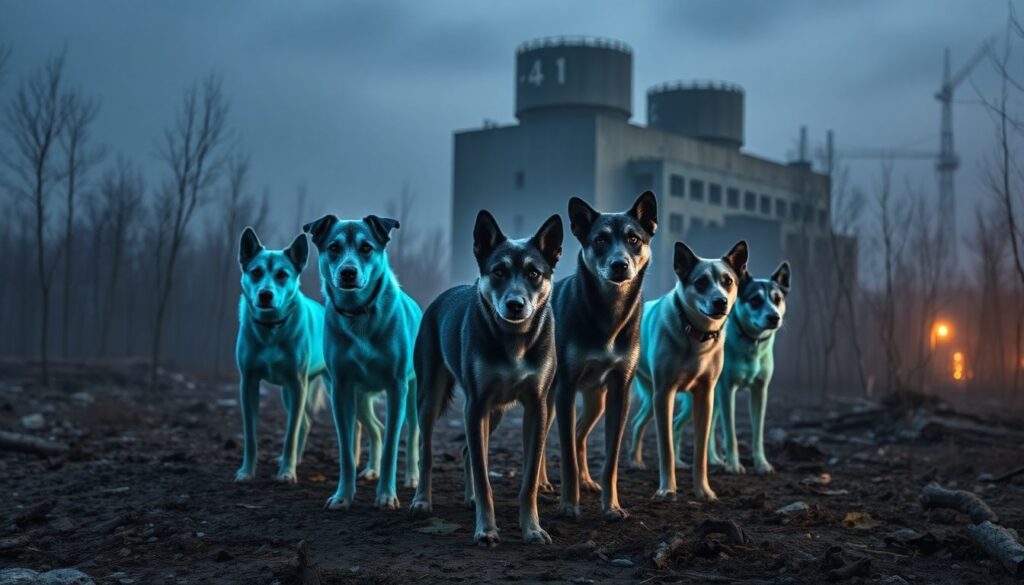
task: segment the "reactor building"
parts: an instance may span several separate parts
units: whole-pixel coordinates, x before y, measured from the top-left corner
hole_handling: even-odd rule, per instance
[[[751,270],[760,275],[767,275],[785,257],[812,253],[830,230],[830,177],[814,171],[805,156],[787,165],[744,152],[744,90],[731,83],[696,81],[664,83],[647,90],[647,126],[632,123],[632,51],[625,43],[587,37],[539,39],[522,44],[516,51],[515,84],[515,113],[518,123],[508,125],[486,122],[482,128],[454,132],[451,276],[454,282],[471,282],[479,273],[472,255],[472,231],[477,211],[489,209],[509,237],[528,237],[554,212],[565,217],[568,198],[577,195],[601,211],[626,211],[643,190],[655,191],[659,204],[659,229],[652,243],[652,260],[645,283],[648,295],[661,294],[675,285],[672,259],[674,242],[681,239],[706,258],[719,256],[741,237],[751,243]],[[567,228],[559,276],[574,271],[579,246]]]

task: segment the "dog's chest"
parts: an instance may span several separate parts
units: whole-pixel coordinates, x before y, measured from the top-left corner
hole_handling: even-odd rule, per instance
[[[287,351],[283,346],[276,345],[262,346],[252,349],[248,362],[248,368],[261,378],[272,384],[281,385],[296,381],[297,363],[295,351]]]
[[[520,393],[525,390],[531,390],[539,388],[542,369],[530,360],[525,359],[495,361],[475,360],[473,366],[475,377],[479,382],[479,387],[486,390],[488,401],[495,405],[511,403],[519,399]]]
[[[613,348],[572,348],[576,351],[570,351],[570,359],[576,373],[576,384],[578,390],[585,390],[604,385],[610,373],[627,366],[627,357]]]

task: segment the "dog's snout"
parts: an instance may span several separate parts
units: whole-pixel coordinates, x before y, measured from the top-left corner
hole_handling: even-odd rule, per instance
[[[517,315],[523,312],[525,308],[526,304],[524,299],[516,297],[506,299],[505,306],[509,314],[513,315]]]
[[[778,327],[781,319],[779,315],[772,314],[766,317],[767,324],[771,327]]]
[[[622,258],[618,258],[611,261],[609,265],[610,268],[614,273],[619,274],[625,273],[628,269],[629,265],[628,261]]]
[[[354,267],[348,266],[340,269],[339,275],[343,282],[351,282],[355,281],[358,275],[358,271]]]
[[[264,306],[268,306],[272,303],[273,299],[273,292],[269,290],[259,290],[257,297],[259,305]]]
[[[728,300],[722,297],[718,297],[712,300],[712,306],[715,311],[720,313],[724,313],[728,307]]]

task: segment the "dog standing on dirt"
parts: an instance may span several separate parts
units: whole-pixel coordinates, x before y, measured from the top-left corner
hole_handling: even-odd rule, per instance
[[[400,226],[397,220],[370,215],[361,220],[343,221],[331,214],[303,226],[319,249],[319,266],[326,305],[324,347],[327,368],[333,383],[332,407],[339,444],[339,480],[336,492],[326,503],[327,509],[348,509],[354,501],[356,480],[356,417],[365,409],[372,411],[372,397],[383,390],[387,399],[384,447],[375,503],[380,509],[396,509],[399,504],[396,487],[397,461],[400,433],[408,414],[406,486],[415,486],[418,478],[418,425],[414,401],[407,398],[415,393],[416,384],[412,364],[412,348],[421,317],[419,306],[402,290],[388,263],[385,248],[390,239],[390,232]]]
[[[278,480],[293,483],[297,482],[296,466],[303,452],[310,425],[310,408],[316,401],[308,397],[313,383],[318,377],[327,384],[323,348],[323,306],[301,293],[299,277],[307,263],[309,247],[306,235],[301,233],[285,250],[266,250],[251,227],[247,227],[240,236],[239,261],[242,274],[239,310],[239,329],[236,346],[236,360],[240,377],[240,400],[243,428],[243,461],[235,476],[235,481],[252,481],[255,477],[258,455],[257,428],[261,380],[279,386],[287,417],[283,451],[279,461]]]
[[[474,229],[474,254],[481,273],[475,284],[454,287],[441,294],[426,310],[415,348],[415,366],[419,389],[420,424],[423,431],[421,480],[410,511],[415,516],[431,513],[432,428],[451,397],[456,383],[464,390],[464,414],[468,456],[467,503],[475,507],[476,523],[474,539],[481,546],[496,546],[499,540],[488,470],[489,437],[506,411],[518,400],[523,406],[524,469],[520,494],[520,526],[525,543],[551,543],[551,537],[540,526],[537,504],[538,483],[545,428],[548,394],[555,376],[556,360],[553,313],[549,303],[553,271],[561,253],[563,237],[562,220],[557,214],[549,218],[531,239],[508,240],[488,211],[479,212]]]
[[[643,306],[641,292],[644,276],[650,256],[650,241],[657,227],[657,203],[653,192],[645,191],[625,213],[599,213],[578,197],[569,201],[568,211],[572,232],[582,245],[576,273],[555,283],[552,302],[556,318],[556,341],[558,365],[554,391],[549,402],[549,421],[557,409],[561,454],[561,514],[571,518],[580,517],[580,489],[600,492],[603,517],[610,521],[625,519],[627,515],[618,502],[617,472],[622,435],[629,409],[630,388],[640,355],[640,325]],[[605,458],[599,486],[590,476],[587,459],[587,438],[606,408]],[[577,392],[583,394],[583,412],[577,426],[575,410]]]
[[[746,242],[740,241],[723,258],[716,260],[700,258],[682,242],[675,242],[674,269],[679,280],[673,290],[661,297],[645,304],[641,327],[641,356],[635,382],[640,405],[633,428],[640,425],[639,436],[652,413],[656,424],[660,482],[654,498],[673,501],[676,497],[675,459],[672,421],[677,391],[689,392],[692,396],[695,427],[693,478],[695,494],[700,501],[718,500],[707,480],[707,446],[712,419],[715,386],[723,367],[725,322],[737,297],[739,284],[746,276],[748,250]],[[634,438],[634,451],[640,447]]]

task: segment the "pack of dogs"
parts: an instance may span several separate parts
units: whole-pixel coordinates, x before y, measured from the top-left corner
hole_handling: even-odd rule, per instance
[[[653,498],[670,502],[677,497],[676,467],[691,467],[695,498],[706,502],[718,499],[708,481],[708,464],[722,466],[727,473],[743,473],[736,434],[735,401],[739,390],[749,391],[754,471],[762,475],[775,471],[765,456],[763,437],[768,388],[774,371],[774,339],[784,319],[791,275],[787,261],[767,278],[754,278],[747,270],[749,249],[742,240],[719,258],[702,258],[683,242],[674,242],[675,287],[646,304],[641,293],[658,224],[656,195],[647,190],[626,212],[600,212],[575,196],[568,203],[569,230],[581,246],[574,273],[556,282],[553,276],[563,248],[563,220],[552,214],[529,239],[509,239],[488,210],[479,211],[473,231],[473,251],[480,273],[475,282],[447,289],[423,311],[402,289],[388,262],[387,246],[399,221],[374,215],[347,221],[330,214],[309,223],[285,250],[267,250],[250,227],[240,237],[241,293],[236,357],[239,375],[244,455],[234,481],[252,481],[256,476],[260,383],[280,386],[286,421],[277,480],[294,484],[314,414],[329,403],[336,431],[339,467],[337,487],[324,506],[331,510],[347,510],[354,504],[359,478],[376,482],[375,505],[382,510],[399,508],[397,483],[400,442],[405,428],[404,487],[416,488],[409,512],[416,518],[432,514],[433,429],[461,388],[465,433],[463,452],[466,506],[475,512],[474,542],[490,548],[500,542],[488,467],[490,437],[510,407],[522,405],[523,474],[519,497],[519,523],[524,543],[550,544],[552,537],[541,527],[537,493],[555,490],[548,478],[544,444],[556,418],[560,449],[560,516],[575,519],[581,517],[581,491],[599,492],[602,518],[612,523],[629,517],[617,493],[620,450],[633,395],[638,403],[630,429],[628,466],[643,470],[643,435],[652,418],[656,428],[659,484]],[[310,241],[317,247],[323,304],[303,295],[299,278],[309,259]],[[598,482],[588,467],[587,439],[605,414],[604,459]],[[693,462],[688,466],[681,458],[683,427],[693,421]],[[357,472],[363,433],[369,446],[365,466]],[[374,402],[384,396],[384,423],[377,415]],[[720,456],[714,431],[717,425],[725,453]],[[582,396],[582,412],[576,416],[577,395]]]

